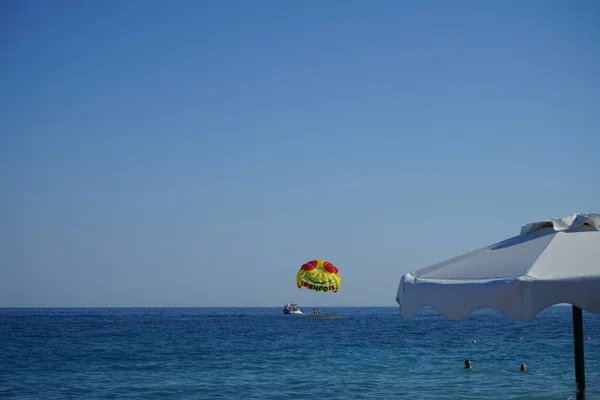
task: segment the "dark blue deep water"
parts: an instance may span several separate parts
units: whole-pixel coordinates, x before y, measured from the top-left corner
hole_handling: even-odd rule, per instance
[[[403,320],[397,308],[321,308],[322,314],[333,318],[315,318],[283,315],[280,308],[268,308],[44,309],[0,309],[0,399],[130,399],[135,398],[208,399],[574,399],[574,373],[571,308],[559,306],[548,309],[529,322],[512,322],[493,310],[481,310],[462,321],[448,321],[431,310],[423,310],[411,320]],[[584,313],[585,350],[588,399],[600,399],[600,315]],[[472,359],[473,370],[463,370],[463,360]],[[520,363],[528,364],[529,372],[519,373]]]

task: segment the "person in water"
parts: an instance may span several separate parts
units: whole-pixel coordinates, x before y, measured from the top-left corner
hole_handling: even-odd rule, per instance
[[[521,372],[526,372],[527,370],[527,365],[525,364],[521,364],[520,369]]]
[[[465,366],[464,368],[466,369],[470,369],[472,368],[471,361],[469,360],[465,360],[464,362]]]

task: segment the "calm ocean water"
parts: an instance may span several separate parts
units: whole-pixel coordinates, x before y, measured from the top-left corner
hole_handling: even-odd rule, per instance
[[[493,310],[480,310],[463,321],[447,321],[431,310],[423,310],[413,319],[404,321],[397,308],[321,308],[321,314],[338,318],[314,318],[282,315],[280,307],[274,308],[40,309],[0,309],[0,399],[120,399],[143,398],[212,399],[566,399],[574,397],[574,373],[571,307],[549,308],[529,323],[512,322]],[[584,313],[585,352],[588,399],[600,399],[600,315]],[[463,370],[463,360],[472,359],[473,370]],[[519,373],[520,363],[528,364],[529,372]]]

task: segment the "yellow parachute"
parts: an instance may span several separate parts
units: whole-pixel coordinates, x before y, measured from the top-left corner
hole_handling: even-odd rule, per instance
[[[330,291],[336,293],[340,287],[341,279],[338,269],[334,265],[327,261],[323,260],[312,260],[302,265],[296,276],[297,287],[300,289],[304,288],[319,292],[326,292]]]

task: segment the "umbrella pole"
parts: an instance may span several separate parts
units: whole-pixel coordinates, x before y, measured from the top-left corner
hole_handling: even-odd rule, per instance
[[[585,381],[584,358],[583,335],[582,309],[573,305],[572,309],[573,321],[573,331],[575,363],[576,393],[576,400],[585,400]]]

